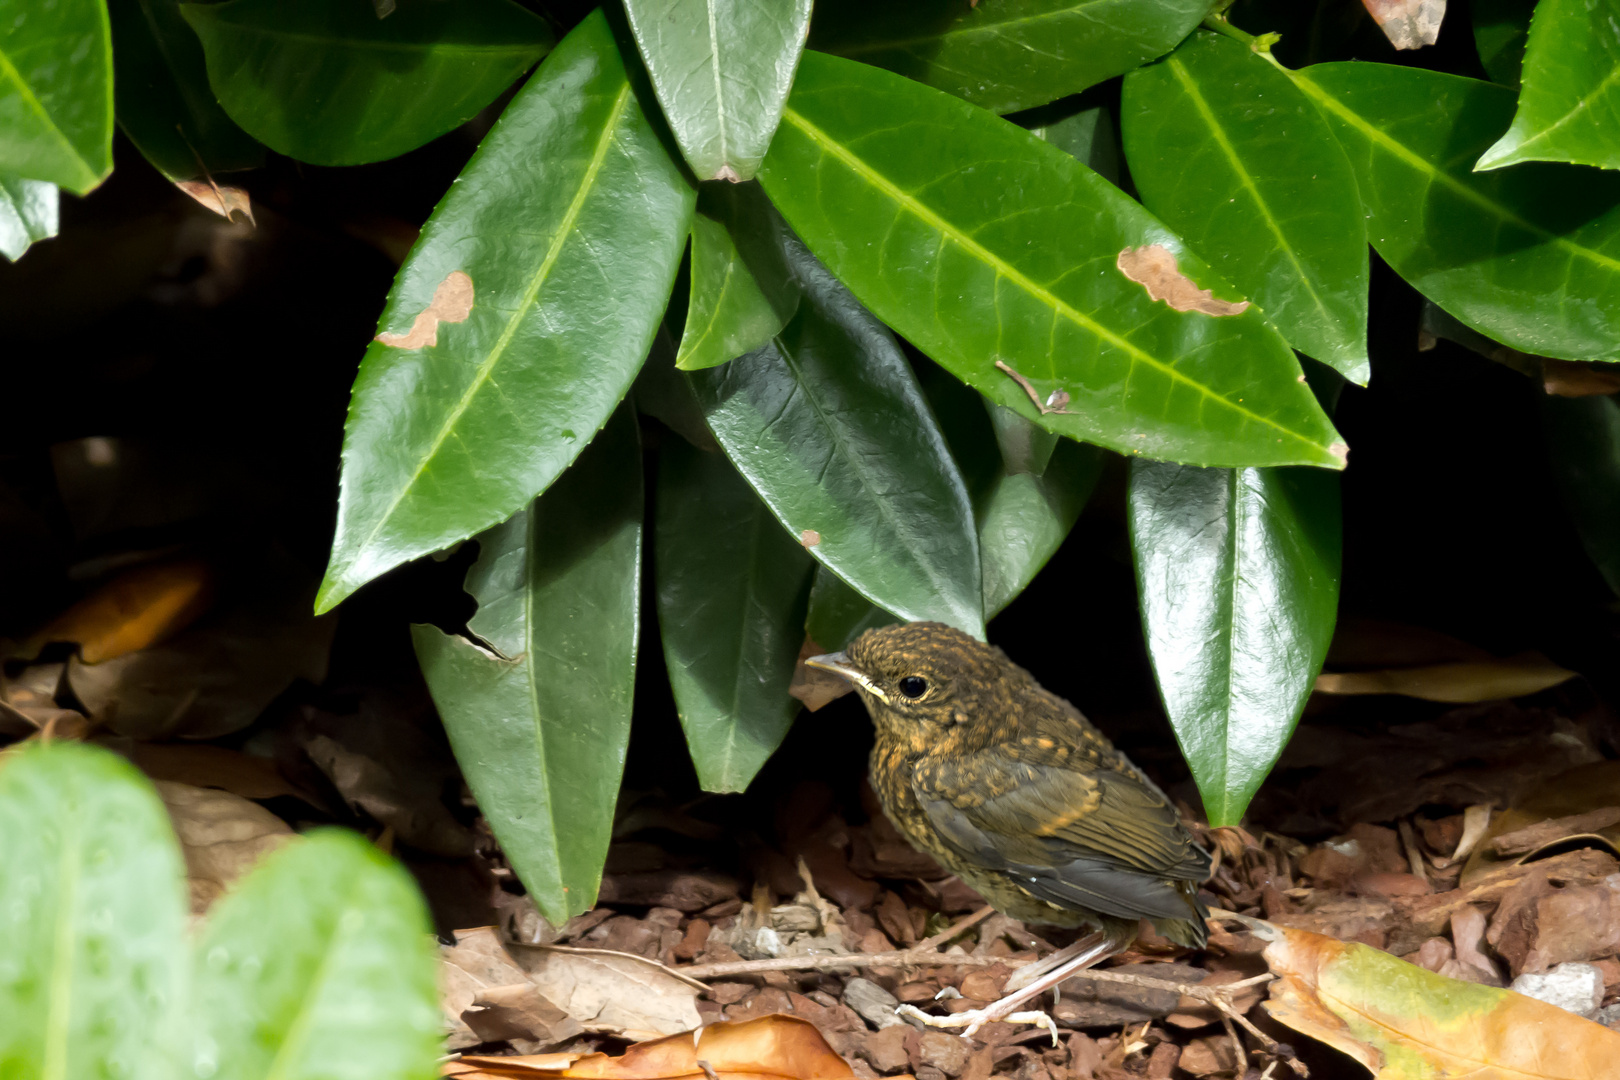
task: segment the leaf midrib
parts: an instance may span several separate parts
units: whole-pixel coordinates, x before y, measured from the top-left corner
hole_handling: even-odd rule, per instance
[[[335,51],[390,54],[470,55],[485,57],[506,55],[523,56],[545,46],[543,41],[530,44],[427,41],[423,42],[390,41],[336,36],[322,36],[307,32],[231,21],[220,16],[204,16],[216,29],[233,31],[245,37],[260,37],[284,43],[294,43],[319,47]],[[205,4],[187,4],[187,6],[210,6]]]
[[[906,49],[912,46],[950,40],[959,41],[979,35],[1003,35],[1011,28],[1022,24],[1076,17],[1084,8],[1117,3],[1119,0],[1083,0],[1056,11],[1040,12],[998,20],[984,19],[972,26],[949,28],[937,33],[904,38],[868,41],[851,48],[838,48],[837,55],[850,57],[893,49]]]
[[[831,153],[870,185],[889,197],[899,208],[908,211],[950,241],[1025,291],[1028,295],[1074,325],[1125,353],[1133,366],[1140,363],[1189,388],[1208,401],[1324,453],[1327,448],[1271,418],[1256,413],[1215,392],[1078,311],[942,217],[881,174],[791,107],[784,110],[784,116],[827,153]]]
[[[533,583],[538,575],[536,565],[540,527],[540,507],[537,503],[530,506],[524,528],[525,555],[524,560],[525,573],[522,583],[523,638],[525,646],[524,668],[526,687],[530,705],[530,716],[534,731],[536,758],[541,779],[539,800],[542,804],[560,894],[555,899],[566,913],[568,901],[565,869],[561,841],[552,790],[554,778],[549,767],[549,752],[539,693],[539,674],[535,663],[539,653],[534,637],[535,620]]]
[[[41,1080],[63,1080],[66,1076],[74,966],[77,953],[79,917],[78,898],[83,856],[83,839],[78,827],[77,807],[71,807],[59,817],[62,829],[59,881],[48,1010],[44,1034],[44,1050],[41,1061]],[[69,781],[70,794],[80,794],[78,783]]]
[[[95,171],[84,158],[53,119],[12,62],[9,55],[4,49],[0,49],[0,82],[10,82],[26,106],[37,118],[45,129],[70,156],[74,163],[82,169],[84,178],[81,183],[93,183],[96,177]]]
[[[1523,140],[1507,154],[1501,160],[1505,162],[1511,158],[1522,157],[1525,149],[1546,138],[1570,121],[1588,111],[1588,101],[1598,98],[1620,79],[1620,65],[1616,65],[1589,94],[1581,96],[1574,107],[1570,108],[1562,117],[1533,135]]]
[[[351,934],[345,923],[345,914],[361,908],[356,899],[363,886],[360,873],[355,873],[350,880],[344,898],[335,915],[333,932],[312,976],[300,992],[298,1011],[282,1039],[269,1068],[264,1075],[264,1080],[284,1080],[295,1065],[302,1063],[302,1053],[314,1023],[321,988],[327,983],[337,956]]]
[[[1303,73],[1283,68],[1302,90],[1376,146],[1408,166],[1427,176],[1431,183],[1439,183],[1460,198],[1547,243],[1612,272],[1620,272],[1620,260],[1571,241],[1523,218],[1495,200],[1467,185],[1366,120]]]
[[[361,553],[369,548],[420,479],[490,376],[534,304],[562,250],[573,235],[576,222],[589,195],[594,191],[596,178],[618,131],[619,123],[631,99],[630,86],[627,80],[620,89],[587,168],[543,260],[508,319],[505,327],[461,397],[444,422],[428,450],[422,455],[409,480],[404,483],[365,539],[354,550]]]

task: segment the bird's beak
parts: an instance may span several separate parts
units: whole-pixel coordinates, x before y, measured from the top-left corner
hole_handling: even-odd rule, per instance
[[[807,666],[833,673],[842,677],[861,689],[886,703],[888,699],[887,695],[863,672],[855,666],[846,653],[836,652],[809,657],[804,661]]]

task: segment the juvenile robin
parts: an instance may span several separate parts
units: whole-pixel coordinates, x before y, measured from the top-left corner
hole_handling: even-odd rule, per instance
[[[1122,950],[1135,938],[1141,917],[1174,943],[1203,947],[1207,912],[1197,897],[1197,885],[1209,875],[1212,859],[1191,837],[1169,800],[1070,703],[1046,690],[999,649],[939,623],[916,622],[868,630],[843,652],[809,658],[807,664],[841,675],[854,685],[875,723],[876,741],[870,760],[872,782],[887,815],[907,838],[977,890],[997,909],[1021,921],[1096,931],[1014,977],[1007,996],[985,1008],[942,1017],[916,1015],[937,1026],[963,1026],[967,1036],[991,1020],[1052,1024],[1043,1013],[1016,1010],[1073,973]]]

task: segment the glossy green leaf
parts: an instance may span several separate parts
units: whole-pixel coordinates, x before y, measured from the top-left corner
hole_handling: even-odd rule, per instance
[[[1011,112],[1048,103],[1130,70],[1173,49],[1209,11],[1211,0],[1009,0],[972,4],[954,0],[934,0],[926,4],[887,4],[861,0],[820,0],[810,36],[812,47],[897,72],[997,112]]]
[[[56,185],[43,181],[21,179],[15,175],[0,173],[0,254],[13,261],[21,257],[34,242],[55,236],[58,228],[59,191]]]
[[[739,252],[726,225],[700,212],[693,219],[690,302],[676,366],[684,371],[712,367],[763,346],[783,328],[797,306],[797,291],[782,281],[761,283]]]
[[[0,1076],[25,1078],[123,1077],[129,1080],[165,1080],[178,1074],[175,1046],[185,999],[186,955],[184,869],[166,811],[150,784],[124,759],[108,751],[69,741],[23,748],[0,765],[0,942]]]
[[[556,925],[594,905],[606,854],[629,734],[639,620],[640,559],[643,506],[640,457],[634,414],[622,409],[578,460],[533,506],[480,537],[480,557],[468,576],[467,587],[480,605],[467,627],[483,644],[421,625],[412,628],[417,653],[459,765],[512,866],[543,914]]]
[[[597,12],[575,29],[513,100],[432,217],[395,283],[380,323],[386,335],[407,335],[444,291],[454,294],[458,273],[470,278],[472,305],[463,322],[439,321],[436,341],[416,348],[373,341],[357,377],[346,431],[337,536],[317,607],[327,610],[365,582],[398,564],[457,542],[509,517],[547,487],[590,440],[628,389],[658,328],[690,224],[694,194],[647,121],[628,80],[605,17]]]
[[[1044,473],[1061,439],[1010,409],[985,401],[1005,469],[1008,474],[1030,473],[1038,476]]]
[[[1372,242],[1385,261],[1423,294],[1469,326],[1520,351],[1569,359],[1607,358],[1620,349],[1620,175],[1537,163],[1491,173],[1472,173],[1472,163],[1508,125],[1513,109],[1514,93],[1497,85],[1416,68],[1367,63],[1330,63],[1293,73],[1294,80],[1323,110],[1356,169]]]
[[[625,0],[625,11],[663,111],[689,165],[700,179],[748,180],[754,176],[776,130],[803,48],[811,12],[811,0],[773,0],[767,4],[746,0]]]
[[[1612,395],[1569,398],[1547,395],[1543,399],[1543,421],[1553,473],[1586,552],[1616,595],[1620,597],[1620,398]]]
[[[908,619],[933,619],[983,638],[977,549],[967,491],[906,360],[891,334],[789,236],[784,235],[804,298],[796,315],[770,345],[725,365],[689,374],[712,430],[734,464],[785,527],[821,562],[875,603]]]
[[[1118,187],[1121,159],[1118,134],[1111,110],[1105,107],[1096,106],[1036,124],[1027,128],[1031,134],[1054,145]]]
[[[661,326],[633,387],[632,395],[636,409],[643,415],[653,417],[693,445],[701,449],[719,452],[719,445],[709,430],[700,405],[689,381],[676,367],[676,350],[667,328]]]
[[[105,0],[0,0],[0,172],[53,183],[81,195],[95,188],[112,169],[113,101],[112,53]]]
[[[368,3],[349,0],[230,0],[224,3],[187,3],[180,8],[202,42],[210,84],[229,117],[268,147],[302,161],[324,165],[352,165],[392,158],[424,144],[462,124],[484,108],[547,51],[555,39],[546,23],[509,0],[455,0],[451,3],[406,3],[382,20]]]
[[[1536,0],[1473,0],[1470,6],[1476,45],[1483,66],[1494,82],[1514,88],[1518,87],[1532,13]]]
[[[203,49],[195,33],[181,15],[179,0],[109,0],[108,6],[117,71],[115,95],[118,124],[147,159],[172,181],[255,167],[264,161],[264,147],[240,129],[220,107],[208,82]]]
[[[1510,129],[1479,158],[1476,168],[1484,171],[1527,161],[1556,161],[1620,169],[1620,16],[1620,7],[1610,0],[1540,0],[1536,7],[1525,52],[1518,106]]]
[[[1314,464],[1342,468],[1345,447],[1303,382],[1294,353],[1256,308],[1221,316],[1173,309],[1117,267],[1121,255],[1154,245],[1175,258],[1182,276],[1224,302],[1238,299],[1175,235],[1112,185],[1052,145],[969,104],[877,69],[808,52],[761,178],[772,200],[819,258],[877,315],[976,390],[1055,432],[1132,454],[1204,464]],[[998,362],[1027,380],[1043,403],[1068,395],[1063,411],[1039,413],[1028,392]]]
[[[443,1030],[436,979],[437,963],[428,913],[413,878],[401,866],[357,833],[327,829],[314,832],[266,856],[212,908],[196,944],[194,974],[196,1011],[194,1061],[183,1075],[234,1080],[328,1080],[425,1080],[437,1076]]]
[[[900,617],[877,606],[856,591],[825,566],[817,566],[811,589],[805,623],[805,633],[819,650],[836,651],[844,649],[865,630],[905,621]]]
[[[1211,825],[1238,825],[1249,802],[1290,738],[1324,659],[1335,623],[1341,554],[1338,478],[1328,473],[1282,469],[1205,470],[1137,460],[1132,465],[1128,493],[1130,526],[1147,648],[1169,719],[1196,781]]]
[[[680,440],[668,440],[660,452],[656,536],[657,605],[662,642],[674,699],[701,786],[708,791],[743,791],[780,743],[800,706],[788,693],[802,639],[810,577],[815,564],[722,454],[701,451]]]
[[[978,522],[984,601],[987,617],[993,617],[1021,594],[1067,538],[1096,485],[1106,456],[1099,448],[1062,439],[1042,475],[1026,472],[1001,475],[979,509]]]
[[[1364,385],[1370,374],[1367,352],[1369,261],[1365,227],[1351,165],[1320,113],[1280,69],[1235,40],[1201,31],[1162,61],[1131,73],[1125,79],[1121,110],[1126,156],[1143,205],[1187,239],[1221,276],[1249,295],[1293,346]]]

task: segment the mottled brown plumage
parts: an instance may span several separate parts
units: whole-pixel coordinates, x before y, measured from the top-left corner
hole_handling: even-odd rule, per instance
[[[1167,798],[1071,704],[1044,689],[1000,650],[942,624],[919,622],[868,630],[843,654],[817,660],[854,682],[874,721],[877,739],[870,762],[873,784],[888,816],[912,843],[958,874],[999,910],[1027,922],[1073,927],[1096,926],[1119,947],[1134,937],[1139,918],[1150,917],[1161,934],[1188,946],[1203,946],[1205,912],[1195,888],[1209,873],[1210,857],[1191,837]]]

